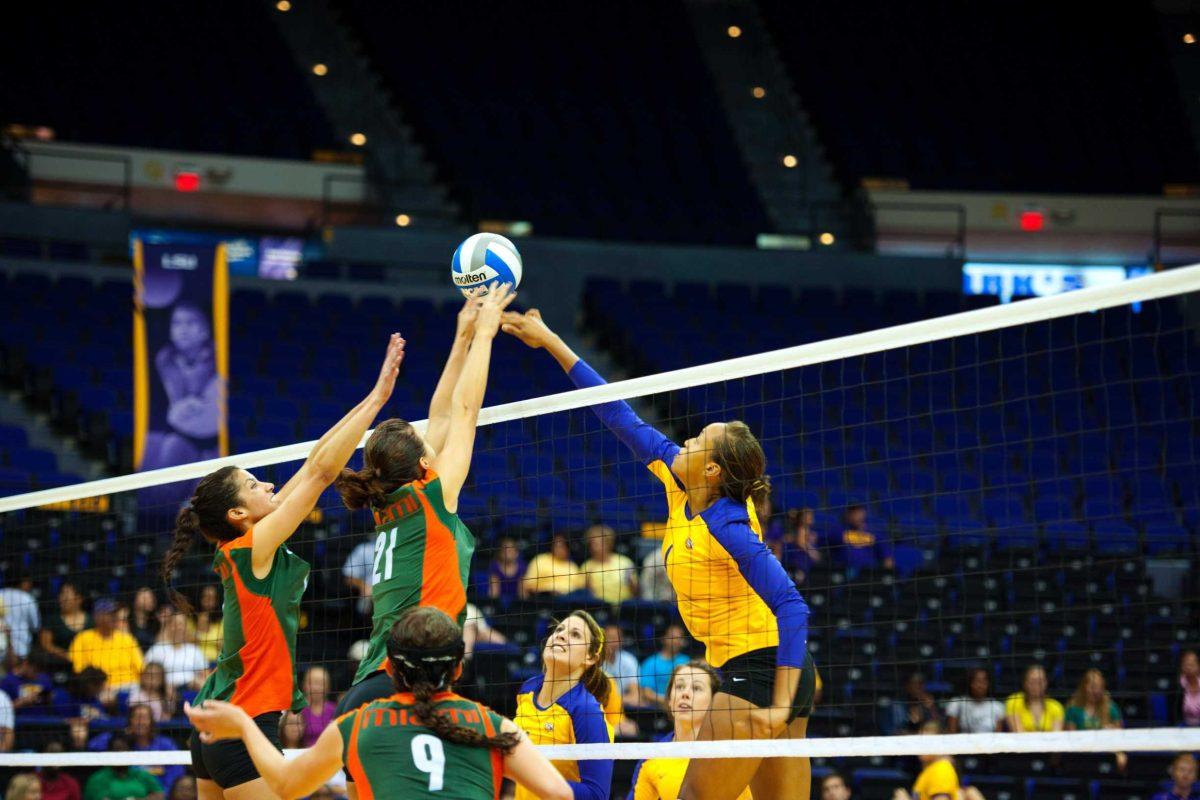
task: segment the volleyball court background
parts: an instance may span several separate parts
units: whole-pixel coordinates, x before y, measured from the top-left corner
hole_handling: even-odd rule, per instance
[[[1100,669],[1128,727],[1161,727],[1176,722],[1179,656],[1197,641],[1189,563],[1198,516],[1195,424],[1200,400],[1195,295],[1179,296],[907,346],[843,358],[812,354],[823,363],[710,382],[671,392],[641,392],[634,406],[679,441],[714,420],[744,419],[763,442],[774,487],[769,536],[782,537],[789,509],[813,508],[820,560],[799,583],[811,609],[810,644],[824,684],[809,730],[812,737],[872,736],[904,729],[906,680],[917,671],[940,702],[960,693],[968,667],[984,667],[998,699],[1018,689],[1021,672],[1034,662],[1046,666],[1052,696],[1066,704],[1085,669]],[[616,529],[619,550],[639,564],[656,545],[652,525],[666,518],[661,487],[585,407],[482,425],[460,512],[479,538],[470,597],[508,644],[477,645],[461,690],[511,714],[517,686],[540,668],[538,645],[553,618],[579,606],[621,626],[624,645],[641,660],[654,653],[676,612],[672,604],[631,601],[612,608],[587,597],[494,598],[488,594],[487,571],[502,536],[515,539],[527,560],[547,551],[552,534],[567,534],[576,564],[588,558],[585,530],[596,522]],[[937,305],[904,307],[909,298],[842,297],[840,307],[806,293],[785,314],[774,296],[598,282],[589,289],[589,328],[623,365],[641,375],[923,316]],[[0,564],[6,586],[28,573],[42,598],[44,615],[64,581],[76,583],[91,600],[105,595],[129,604],[139,586],[157,587],[157,572],[178,504],[149,502],[126,490],[90,506],[104,512],[27,508],[0,516],[7,560]],[[349,651],[370,629],[363,605],[345,581],[344,566],[356,547],[372,540],[368,515],[347,513],[331,492],[289,545],[313,564],[297,651],[302,671],[315,664],[329,668],[335,693],[346,689],[354,669]],[[990,796],[1017,796],[1018,776],[1038,775],[1047,791],[1071,794],[1098,777],[1154,784],[1166,774],[1163,755],[1135,754],[1122,777],[1110,756],[1073,754],[1067,758],[992,755],[963,757],[959,768]],[[493,382],[503,397],[523,380],[543,391],[570,388],[551,358],[503,340],[493,363]],[[449,306],[413,345],[421,353],[400,375],[406,416],[423,417],[415,400],[433,389],[429,358],[449,346]],[[848,564],[837,540],[847,506],[865,505],[868,531],[889,540],[893,564]],[[816,766],[862,772],[859,786],[908,786],[912,761],[878,756],[866,759],[822,759]],[[65,732],[61,708],[19,718],[19,746],[31,749]],[[210,553],[197,551],[181,569],[177,584],[197,602],[202,588],[213,583]],[[653,739],[670,728],[660,708],[626,708],[639,740]],[[294,461],[252,468],[261,479],[283,482],[299,464]],[[356,361],[369,366],[377,349],[374,340],[356,336]],[[125,724],[120,713],[92,724],[92,733]],[[269,413],[233,426],[285,423]],[[613,791],[622,791],[632,762],[622,762]],[[784,562],[795,568],[795,552],[783,544]],[[684,652],[700,658],[702,649],[690,641]],[[1041,309],[1070,299],[1036,300]],[[183,726],[164,726],[182,742]],[[259,395],[260,411],[277,399]],[[670,375],[648,380],[670,386]]]

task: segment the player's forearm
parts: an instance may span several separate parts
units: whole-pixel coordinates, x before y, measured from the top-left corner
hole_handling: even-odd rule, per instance
[[[373,392],[349,413],[330,431],[328,440],[318,451],[310,455],[306,463],[315,474],[330,484],[345,466],[372,423],[382,409],[386,399]]]
[[[454,389],[452,397],[452,407],[455,412],[477,413],[482,404],[488,378],[493,339],[492,335],[477,333],[472,342]]]
[[[669,464],[678,448],[658,430],[643,421],[624,400],[618,400],[591,406],[592,410],[615,435],[632,450],[638,459],[647,464],[657,460],[662,460]],[[567,372],[576,387],[583,388],[605,385],[606,381],[585,361],[577,359]]]
[[[543,347],[552,355],[564,371],[570,373],[575,364],[579,362],[580,358],[559,336],[555,334],[548,339]]]
[[[471,338],[457,333],[438,382],[431,399],[428,418],[432,421],[435,417],[443,417],[449,415],[454,391],[462,372],[471,344]]]

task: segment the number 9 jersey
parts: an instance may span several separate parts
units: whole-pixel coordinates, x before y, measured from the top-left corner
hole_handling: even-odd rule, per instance
[[[400,693],[369,703],[336,719],[343,740],[343,763],[357,790],[359,800],[382,800],[386,798],[444,798],[448,800],[485,800],[499,797],[503,779],[503,758],[501,750],[453,743],[439,738],[413,716],[414,696],[410,693]],[[447,691],[435,694],[431,700],[437,714],[447,716],[453,724],[474,729],[488,737],[499,734],[503,718],[487,707]]]
[[[463,625],[466,611],[466,586],[476,541],[472,533],[456,514],[445,509],[440,478],[430,469],[423,478],[400,487],[388,496],[388,506],[373,511],[376,530],[372,577],[373,624],[367,653],[361,661],[353,682],[357,684],[387,665],[386,642],[394,624],[410,607],[433,606]]]

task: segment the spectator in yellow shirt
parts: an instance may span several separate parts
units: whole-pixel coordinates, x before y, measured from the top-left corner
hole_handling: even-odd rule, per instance
[[[948,756],[932,754],[923,754],[918,757],[923,767],[911,793],[901,788],[896,789],[893,795],[893,800],[962,800],[963,796],[955,767]],[[919,732],[926,735],[935,735],[941,733],[940,725],[935,721],[929,721],[922,725]]]
[[[586,534],[590,557],[582,566],[588,588],[595,597],[611,606],[616,606],[625,601],[637,596],[637,573],[635,564],[629,557],[614,552],[616,535],[614,530],[606,525],[592,525]]]
[[[1044,732],[1061,731],[1064,726],[1065,712],[1062,704],[1046,695],[1048,682],[1044,669],[1039,665],[1031,665],[1025,672],[1022,684],[1022,690],[1009,696],[1005,704],[1006,720],[1010,732]]]
[[[585,588],[585,578],[581,570],[571,559],[569,546],[566,536],[560,533],[552,537],[550,552],[540,554],[531,561],[520,586],[520,593],[522,597],[541,594],[564,595]]]
[[[68,651],[74,671],[79,672],[88,667],[94,667],[103,671],[108,677],[107,691],[117,691],[134,688],[138,683],[143,666],[143,656],[135,638],[130,634],[116,628],[117,604],[111,599],[103,598],[96,601],[93,611],[94,627],[80,632],[73,639]]]

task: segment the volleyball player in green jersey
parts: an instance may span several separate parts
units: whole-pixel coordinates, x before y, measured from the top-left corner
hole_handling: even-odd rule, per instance
[[[357,789],[359,800],[383,800],[387,798],[437,798],[445,800],[487,800],[499,797],[503,778],[508,776],[541,800],[571,800],[574,794],[567,782],[514,723],[486,707],[453,693],[452,682],[461,674],[464,645],[461,630],[451,618],[434,607],[409,609],[391,628],[387,643],[387,657],[392,666],[392,694],[359,707],[330,723],[313,746],[293,760],[287,762],[243,709],[213,700],[186,710],[205,743],[228,737],[242,740],[268,787],[284,800],[305,796],[315,791],[344,766]]]
[[[479,412],[485,394],[493,342],[499,328],[501,314],[515,297],[507,283],[482,296],[471,294],[459,315],[455,339],[430,405],[428,426],[424,438],[405,420],[389,419],[375,429],[364,447],[364,468],[357,472],[345,469],[335,484],[348,509],[370,508],[377,526],[372,578],[373,622],[367,653],[362,659],[352,685],[338,704],[339,715],[392,692],[386,648],[390,629],[405,611],[416,606],[437,608],[462,624],[465,618],[467,582],[476,539],[457,515],[459,493],[468,475]]]
[[[309,565],[285,545],[350,458],[374,418],[390,398],[403,356],[405,341],[393,333],[377,382],[370,394],[319,440],[298,472],[275,494],[273,485],[256,479],[251,473],[233,466],[223,467],[201,479],[188,505],[178,514],[175,536],[161,569],[168,586],[176,565],[200,538],[216,546],[213,565],[223,584],[223,640],[217,664],[198,694],[198,699],[228,700],[264,731],[265,738],[278,748],[281,712],[302,710],[305,701],[296,681],[295,652],[300,600],[308,581]],[[190,747],[200,800],[271,800],[274,796],[258,774],[244,746],[237,742],[205,743],[192,736]],[[191,606],[177,591],[172,593],[179,610],[186,613]]]

